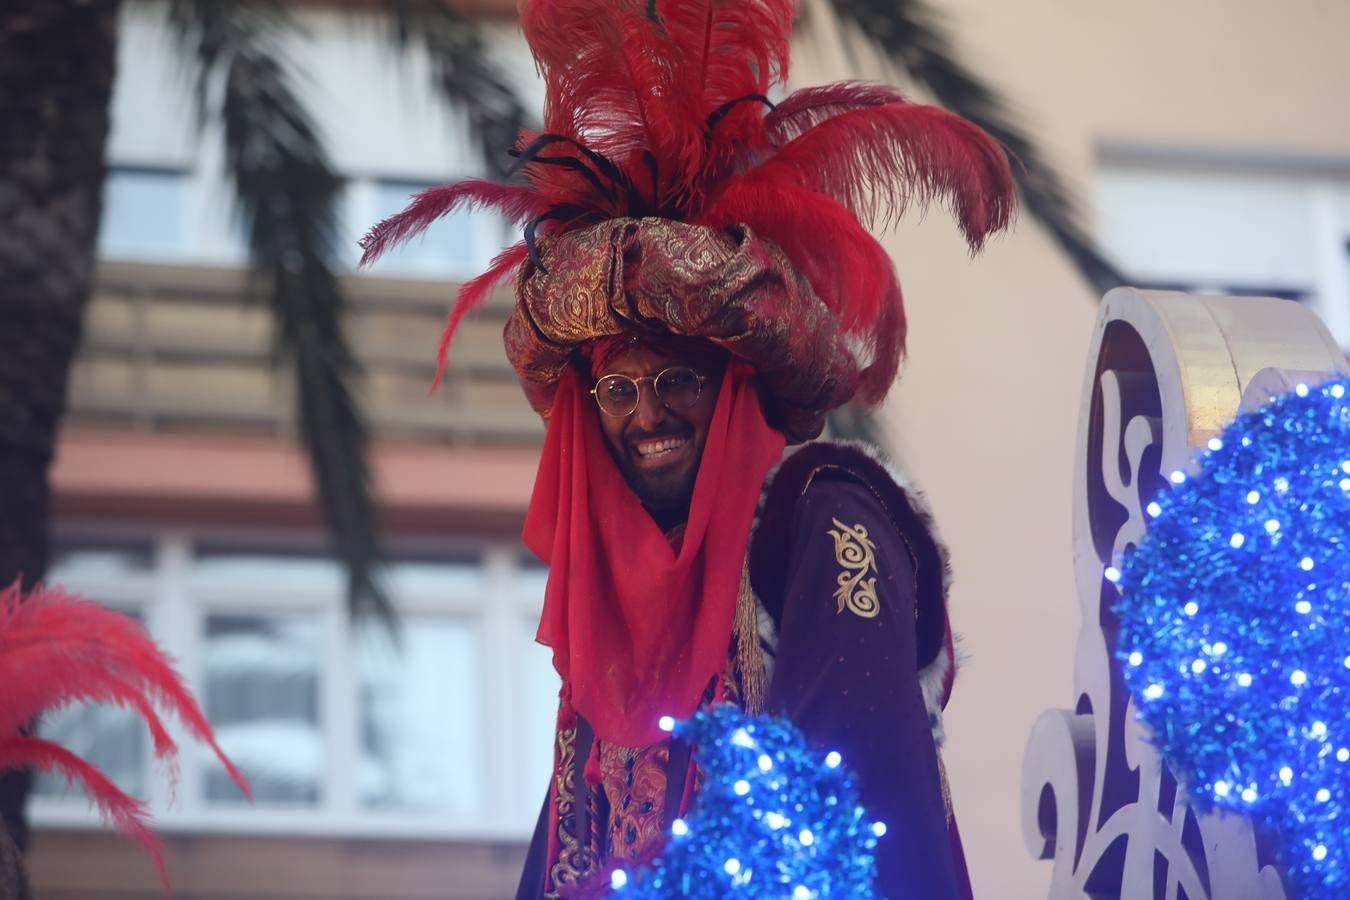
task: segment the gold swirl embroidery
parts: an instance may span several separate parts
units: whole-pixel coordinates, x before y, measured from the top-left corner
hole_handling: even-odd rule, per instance
[[[576,727],[557,731],[558,761],[555,776],[554,800],[558,823],[559,854],[550,867],[551,885],[555,890],[580,883],[596,866],[597,860],[586,835],[576,834],[575,786],[575,753]],[[556,897],[556,893],[549,892],[545,896]]]
[[[837,614],[841,614],[846,608],[862,618],[873,618],[879,614],[879,604],[875,589],[876,577],[864,578],[869,573],[876,574],[875,545],[870,539],[866,529],[861,523],[850,528],[836,518],[831,520],[838,530],[829,529],[828,533],[834,540],[836,561],[845,569],[836,576],[839,588],[834,594],[838,604]]]

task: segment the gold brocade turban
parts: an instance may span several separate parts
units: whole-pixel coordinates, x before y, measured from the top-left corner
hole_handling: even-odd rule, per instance
[[[518,303],[505,331],[506,351],[535,410],[548,417],[559,377],[587,342],[614,336],[701,338],[754,366],[769,421],[796,442],[818,435],[826,412],[850,401],[868,406],[881,402],[898,372],[906,335],[903,300],[892,262],[866,225],[892,223],[909,208],[939,201],[949,206],[973,251],[1010,222],[1014,204],[1012,175],[1003,149],[975,125],[940,109],[911,103],[892,87],[852,82],[801,88],[774,102],[768,95],[786,80],[794,0],[645,0],[532,0],[522,5],[520,22],[546,88],[542,131],[521,133],[513,149],[515,181],[471,179],[421,192],[404,211],[376,225],[362,242],[366,264],[456,209],[492,208],[523,228],[523,240],[499,253],[485,272],[462,285],[442,337],[439,358],[443,366],[456,326],[498,285],[515,278]]]
[[[504,330],[506,352],[534,409],[547,419],[558,382],[582,345],[592,340],[618,335],[659,339],[665,335],[703,339],[750,363],[759,375],[768,419],[794,442],[808,440],[820,434],[826,412],[846,402],[854,393],[859,366],[835,317],[777,247],[743,225],[719,229],[656,218],[620,218],[565,233],[540,244],[542,268],[530,262],[522,267],[516,287],[517,304]]]

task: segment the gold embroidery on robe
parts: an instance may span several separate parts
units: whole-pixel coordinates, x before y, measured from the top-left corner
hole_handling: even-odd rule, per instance
[[[596,855],[590,844],[590,835],[577,835],[575,769],[576,727],[557,731],[557,761],[554,797],[558,826],[559,853],[549,872],[551,885],[554,890],[579,883],[596,867]],[[548,897],[555,897],[557,893],[549,893]]]
[[[751,583],[747,559],[742,575],[735,613],[733,629],[734,652],[730,660],[725,678],[737,690],[734,695],[728,695],[728,702],[734,703],[750,714],[762,713],[767,692],[767,675],[758,636],[757,617],[758,602]]]
[[[879,614],[879,605],[875,588],[876,579],[875,543],[870,539],[866,528],[861,523],[851,527],[834,518],[832,522],[837,529],[829,529],[828,534],[833,538],[837,563],[843,568],[836,580],[839,587],[834,594],[837,601],[837,614],[841,614],[845,608],[862,618],[873,618]],[[875,577],[865,578],[870,572]]]

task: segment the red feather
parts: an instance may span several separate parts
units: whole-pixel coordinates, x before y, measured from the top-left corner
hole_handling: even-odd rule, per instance
[[[764,93],[787,74],[789,29],[796,6],[789,0],[675,0],[656,4],[656,23],[643,3],[616,3],[611,0],[535,0],[522,11],[521,24],[547,84],[544,130],[578,140],[615,163],[633,184],[646,184],[646,153],[654,160],[662,184],[644,199],[659,208],[700,194],[710,174],[762,137],[763,109],[746,103],[723,111],[717,127],[709,131],[709,116],[739,98]],[[581,205],[596,198],[585,188],[565,201]],[[606,208],[607,215],[639,214],[634,210]]]
[[[464,317],[479,306],[494,287],[513,273],[529,257],[525,242],[521,242],[505,249],[495,257],[488,270],[463,285],[458,294],[439,343],[437,353],[437,367],[432,386],[433,391],[439,384],[448,361],[449,348],[455,332]]]
[[[1008,225],[1014,204],[1013,182],[1007,159],[998,144],[972,123],[938,108],[904,103],[892,103],[877,107],[852,110],[828,119],[784,145],[772,158],[747,174],[756,180],[795,183],[835,198],[865,221],[891,223],[901,215],[912,201],[924,205],[934,198],[948,201],[972,249],[979,249],[987,235]]]
[[[803,88],[789,95],[764,117],[765,135],[777,146],[781,146],[804,132],[841,113],[893,103],[908,102],[899,90],[889,85],[849,81]]]
[[[36,719],[41,712],[77,702],[111,703],[136,710],[151,731],[156,756],[173,764],[178,748],[155,711],[156,706],[173,711],[194,738],[208,745],[243,792],[251,797],[248,781],[217,745],[210,725],[166,655],[134,620],[90,602],[75,598],[56,588],[36,588],[24,599],[17,583],[0,593],[0,683],[7,685],[0,699],[0,768],[29,765],[55,769],[84,782],[94,793],[94,799],[116,824],[145,839],[148,833],[143,806],[126,797],[86,763],[53,744],[19,735],[19,730]]]
[[[659,101],[649,89],[659,80],[655,59],[643,54],[628,35],[641,35],[643,30],[630,28],[631,19],[642,12],[605,0],[538,0],[521,9],[521,26],[546,83],[544,131],[578,140],[611,159],[623,159],[636,150],[662,143],[661,130],[667,117],[654,114]]]
[[[172,893],[160,841],[147,824],[148,813],[144,803],[126,794],[95,768],[78,756],[51,742],[21,735],[11,735],[0,739],[0,770],[35,768],[63,775],[69,784],[80,783],[105,819],[143,844],[154,860],[165,894]]]
[[[668,160],[684,178],[682,186],[696,196],[706,186],[702,183],[728,161],[739,157],[763,142],[764,106],[760,103],[741,103],[725,111],[715,128],[708,129],[708,117],[729,103],[752,95],[765,95],[773,84],[785,81],[789,70],[789,35],[796,4],[782,0],[709,0],[703,3],[674,0],[659,6],[665,33],[669,36],[674,97],[684,101],[688,123],[682,157],[690,166],[679,169],[680,160]]]
[[[513,223],[519,224],[544,213],[548,207],[545,199],[529,188],[511,185],[502,185],[478,179],[471,179],[452,185],[430,188],[417,194],[407,208],[372,227],[359,243],[364,252],[359,265],[363,267],[372,263],[389,249],[420,235],[436,221],[457,209],[494,208]]]

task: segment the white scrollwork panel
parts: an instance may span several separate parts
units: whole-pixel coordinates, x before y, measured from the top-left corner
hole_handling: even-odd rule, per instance
[[[1152,747],[1124,685],[1113,653],[1117,623],[1111,608],[1117,596],[1103,569],[1144,536],[1147,501],[1165,487],[1170,472],[1187,470],[1197,449],[1233,419],[1243,401],[1252,406],[1293,383],[1350,367],[1321,323],[1308,310],[1283,300],[1217,297],[1118,289],[1105,297],[1094,333],[1085,388],[1076,465],[1074,554],[1082,621],[1075,659],[1073,709],[1046,710],[1033,727],[1022,772],[1022,821],[1028,853],[1053,862],[1050,898],[1144,900],[1287,900],[1270,852],[1242,816],[1199,816]]]

